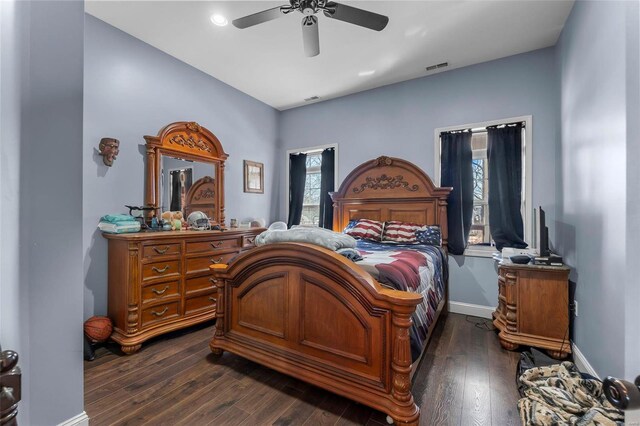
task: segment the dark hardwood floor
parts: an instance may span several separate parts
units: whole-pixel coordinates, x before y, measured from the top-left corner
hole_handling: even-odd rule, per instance
[[[92,425],[303,425],[385,425],[385,415],[356,403],[228,353],[216,358],[209,352],[208,343],[212,334],[212,324],[166,335],[144,344],[139,352],[130,356],[123,356],[115,345],[97,349],[97,359],[85,363],[85,409]],[[421,410],[420,425],[491,425],[500,426],[520,424],[516,408],[518,395],[515,383],[515,371],[519,353],[503,351],[494,332],[475,324],[490,321],[450,313],[437,327],[414,379],[413,394]]]

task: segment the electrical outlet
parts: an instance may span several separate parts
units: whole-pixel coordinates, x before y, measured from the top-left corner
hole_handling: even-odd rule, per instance
[[[578,301],[576,300],[574,300],[574,313],[575,317],[578,317]]]

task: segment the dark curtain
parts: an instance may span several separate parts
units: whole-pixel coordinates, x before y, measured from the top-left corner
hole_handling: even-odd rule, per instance
[[[299,225],[302,215],[304,196],[304,191],[306,179],[306,154],[290,154],[290,159],[289,172],[290,176],[289,201],[289,208],[288,227],[290,228],[294,225]]]
[[[453,189],[448,198],[447,216],[448,224],[448,245],[450,253],[461,256],[466,248],[472,221],[473,205],[473,185],[472,162],[471,131],[449,132],[441,133],[441,186],[446,187],[452,187]]]
[[[333,229],[333,207],[331,198],[329,193],[334,191],[335,173],[335,152],[334,148],[329,148],[322,151],[321,166],[321,176],[320,203],[319,226],[328,229]]]
[[[488,149],[487,153],[489,174],[489,191],[488,195],[489,213],[489,222],[491,234],[499,251],[504,247],[526,248],[527,244],[523,238],[523,222],[521,212],[522,171],[522,123],[499,128],[494,126],[487,128],[488,136]]]
[[[170,172],[171,182],[170,210],[171,211],[181,211],[180,190],[181,186],[179,176],[180,178],[180,170],[175,170]]]

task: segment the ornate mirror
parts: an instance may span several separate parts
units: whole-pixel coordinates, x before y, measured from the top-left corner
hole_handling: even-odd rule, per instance
[[[218,139],[207,129],[194,122],[175,122],[166,126],[159,131],[157,136],[145,136],[147,159],[146,165],[145,204],[154,207],[160,211],[182,211],[185,218],[193,211],[201,211],[224,227],[224,163],[228,156],[224,151]]]

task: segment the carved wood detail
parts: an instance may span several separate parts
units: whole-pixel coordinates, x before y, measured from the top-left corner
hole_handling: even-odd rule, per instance
[[[394,176],[388,176],[384,174],[378,177],[366,177],[365,183],[362,183],[359,188],[355,187],[352,189],[354,193],[360,193],[368,189],[374,190],[383,189],[392,189],[401,188],[413,192],[417,191],[420,187],[416,184],[410,185],[409,182],[405,181],[402,175]]]

